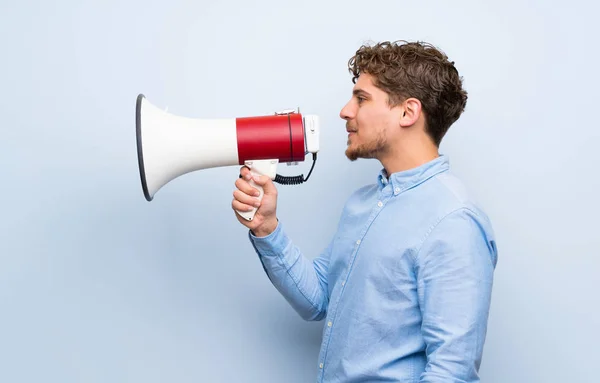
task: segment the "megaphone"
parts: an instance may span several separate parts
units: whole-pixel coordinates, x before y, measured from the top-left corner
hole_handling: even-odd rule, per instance
[[[287,110],[268,115],[229,118],[197,119],[174,115],[150,103],[143,94],[139,94],[136,103],[136,128],[138,163],[141,182],[144,195],[147,201],[152,201],[158,190],[174,179],[184,174],[203,169],[239,165],[246,165],[254,175],[266,175],[276,182],[283,184],[299,184],[305,182],[312,172],[319,149],[319,118],[315,115],[302,115],[299,111]],[[313,156],[313,164],[306,178],[302,175],[296,176],[284,176],[277,174],[277,166],[281,163],[296,165],[304,160],[309,153]],[[250,211],[236,212],[248,221],[252,220],[257,209]],[[263,188],[251,181],[249,182],[260,191],[259,200],[263,197]]]

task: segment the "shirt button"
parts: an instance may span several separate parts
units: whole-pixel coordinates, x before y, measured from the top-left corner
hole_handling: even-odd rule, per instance
[[[345,285],[345,281],[342,281],[341,285],[342,284],[343,287]]]
[[[383,204],[380,200],[377,205],[380,207],[384,206],[383,205]]]
[[[322,369],[323,367],[323,363],[320,363],[319,367]]]
[[[360,239],[356,241],[356,243],[357,245],[361,243],[361,240]]]
[[[395,192],[397,195],[400,191],[400,188],[398,187],[395,188]]]
[[[330,320],[328,323],[328,327],[331,327],[332,326],[332,322]]]

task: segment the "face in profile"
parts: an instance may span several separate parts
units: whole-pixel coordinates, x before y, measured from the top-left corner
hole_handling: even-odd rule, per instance
[[[353,89],[352,97],[340,112],[340,117],[346,121],[346,129],[348,133],[346,155],[349,159],[353,161],[359,158],[375,158],[379,159],[390,151],[390,143],[399,132],[399,110],[400,106],[392,108],[389,106],[387,93],[375,86],[371,75],[363,72],[358,79]]]

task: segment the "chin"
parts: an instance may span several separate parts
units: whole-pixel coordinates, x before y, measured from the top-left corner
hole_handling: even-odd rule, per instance
[[[348,147],[345,152],[346,157],[350,160],[353,161],[358,160],[356,159],[360,158],[360,154],[356,149],[349,147]]]

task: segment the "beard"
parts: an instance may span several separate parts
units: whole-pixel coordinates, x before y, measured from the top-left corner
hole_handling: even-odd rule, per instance
[[[347,143],[348,146],[345,152],[346,157],[351,161],[355,161],[360,158],[368,159],[377,158],[379,155],[387,150],[387,142],[385,136],[385,131],[380,131],[377,137],[368,142],[362,143],[352,144],[352,140],[349,136]]]

